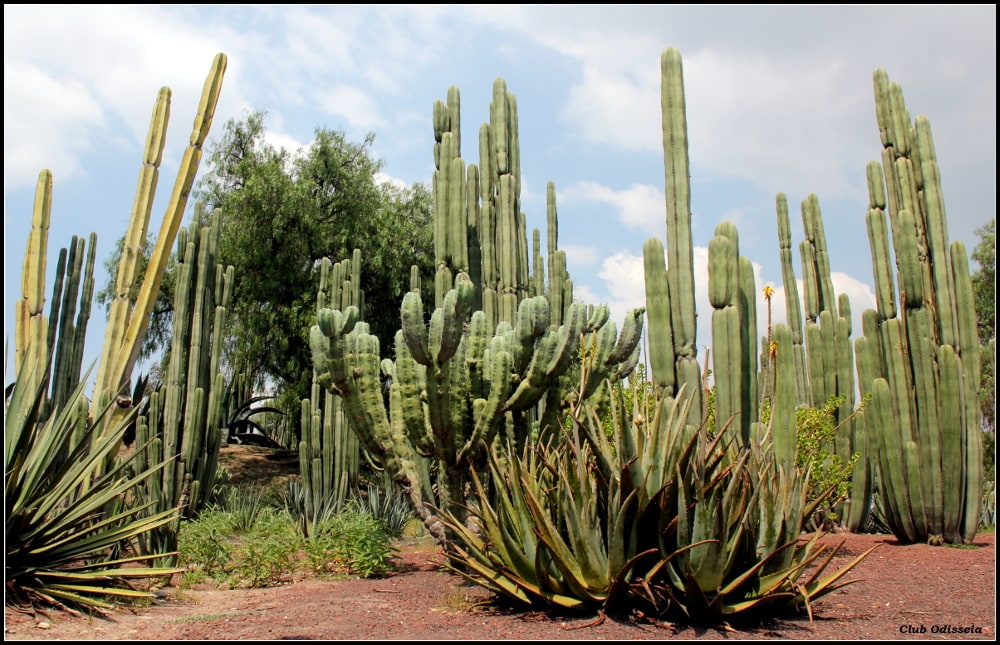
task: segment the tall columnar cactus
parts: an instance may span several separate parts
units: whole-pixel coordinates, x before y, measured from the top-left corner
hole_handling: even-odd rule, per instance
[[[178,273],[174,306],[174,327],[165,383],[151,398],[148,413],[139,416],[136,446],[142,447],[138,462],[141,470],[165,462],[165,466],[145,487],[145,501],[153,503],[151,514],[174,507],[183,507],[185,516],[195,516],[208,499],[214,486],[222,434],[221,409],[225,379],[220,370],[220,359],[233,276],[233,267],[223,268],[216,260],[219,217],[203,218],[199,207],[191,226],[179,230],[177,238]],[[176,526],[166,526],[150,534],[144,548],[147,553],[172,551],[176,543]]]
[[[54,323],[49,326],[47,346],[55,351],[51,382],[51,405],[58,409],[69,403],[69,399],[81,377],[86,331],[92,306],[94,286],[93,272],[96,260],[96,233],[90,233],[89,248],[81,237],[73,236],[68,254],[65,248],[61,250],[57,264],[56,281],[54,286],[51,318]]]
[[[709,246],[709,298],[713,308],[714,369],[716,390],[716,414],[719,425],[732,424],[738,429],[734,434],[744,446],[749,439],[751,425],[757,418],[757,395],[756,374],[757,368],[755,291],[752,265],[749,259],[739,255],[738,231],[730,222],[723,222],[717,228]]]
[[[709,245],[709,300],[714,310],[712,316],[713,360],[716,394],[715,398],[717,427],[731,426],[735,429],[732,434],[745,443],[746,439],[741,430],[743,419],[741,404],[742,387],[740,358],[742,350],[740,328],[740,313],[735,304],[738,274],[738,247],[732,238],[718,230]]]
[[[689,409],[688,422],[697,427],[705,416],[700,370],[697,361],[695,296],[690,201],[690,182],[687,133],[682,64],[679,52],[674,48],[669,48],[661,55],[661,102],[666,194],[667,268],[661,270],[662,263],[657,256],[657,242],[647,242],[644,251],[646,274],[647,309],[650,317],[650,361],[653,381],[660,388],[674,388],[664,390],[668,396],[674,396],[683,386],[693,399]]]
[[[145,238],[158,178],[158,169],[165,140],[171,93],[168,87],[161,90],[154,108],[130,221],[117,274],[115,292],[97,374],[94,402],[98,409],[119,394],[128,383],[141,345],[175,239],[181,223],[202,156],[202,147],[209,133],[219,96],[227,61],[226,54],[216,55],[205,83],[188,146],[185,150],[165,216],[135,301],[131,300],[132,289],[137,278],[139,250]]]
[[[870,462],[874,455],[866,440],[865,425],[855,418],[856,396],[854,353],[850,340],[851,328],[850,302],[846,294],[835,294],[818,197],[812,193],[802,202],[801,209],[805,239],[800,243],[806,320],[803,330],[797,283],[791,261],[791,238],[786,198],[780,193],[777,199],[778,224],[783,276],[789,320],[792,327],[796,369],[801,380],[798,389],[799,404],[817,408],[823,407],[832,397],[842,397],[842,401],[835,413],[833,421],[839,427],[833,445],[828,447],[843,465],[850,463],[860,454],[851,473],[851,490],[847,499],[835,509],[838,523],[851,530],[858,530],[866,523],[871,505],[872,485]]]
[[[540,257],[537,249],[529,249],[525,214],[520,209],[520,168],[516,100],[500,77],[494,83],[489,122],[482,124],[479,133],[479,164],[465,164],[460,151],[460,96],[457,87],[449,88],[447,100],[434,103],[434,148],[435,172],[433,178],[435,213],[435,307],[440,307],[458,272],[467,272],[476,288],[473,309],[485,311],[491,329],[502,320],[512,324],[519,304],[525,297],[545,295],[552,307],[552,324],[559,326],[572,299],[572,283],[566,269],[565,252],[558,249],[558,230],[555,185],[549,181],[547,188],[547,259]],[[549,284],[544,286],[547,267]],[[535,228],[533,238],[540,233]]]
[[[15,351],[14,360],[15,372],[19,373],[22,364],[39,365],[49,353],[45,341],[48,335],[48,319],[43,315],[46,272],[48,233],[51,221],[52,175],[48,169],[39,173],[32,216],[32,225],[22,266],[22,297],[16,302],[15,329]],[[39,370],[33,378],[41,379],[42,375]],[[30,348],[32,355],[26,355]]]
[[[68,400],[80,381],[86,330],[90,315],[94,285],[93,274],[96,250],[96,234],[91,233],[88,247],[83,239],[73,235],[69,249],[60,249],[55,273],[49,313],[44,315],[48,229],[51,216],[52,177],[50,171],[42,170],[37,183],[31,230],[23,263],[21,298],[16,302],[15,335],[15,365],[17,370],[22,365],[35,366],[25,370],[32,387],[45,383],[43,389],[47,392],[40,411],[40,419],[45,420],[52,409],[60,409],[72,402]]]
[[[305,495],[305,510],[308,517],[316,518],[327,503],[337,505],[346,500],[351,487],[356,486],[360,468],[361,446],[357,436],[352,430],[341,399],[329,391],[322,388],[314,374],[311,397],[302,401],[302,439],[298,445],[300,477]],[[317,314],[323,309],[329,307],[345,310],[352,306],[358,309],[361,318],[364,310],[363,293],[360,287],[361,253],[356,249],[350,258],[334,264],[326,257],[321,264],[320,286],[317,301]]]
[[[94,286],[93,273],[96,255],[96,234],[90,233],[89,248],[83,239],[73,235],[69,248],[60,249],[54,279],[52,296],[48,315],[44,315],[48,231],[51,219],[52,173],[44,169],[39,173],[32,218],[32,225],[23,262],[21,298],[15,303],[15,368],[19,370],[21,365],[34,366],[24,371],[32,387],[43,384],[46,392],[40,412],[40,419],[45,420],[52,409],[60,409],[71,403],[70,398],[81,378],[86,329],[90,314]]]
[[[980,359],[968,257],[962,242],[949,243],[940,177],[928,119],[919,115],[911,127],[899,84],[891,83],[884,69],[874,71],[876,111],[883,147],[881,168],[874,162],[868,166],[869,206],[867,217],[877,295],[877,310],[865,312],[864,336],[856,342],[862,390],[873,392],[873,420],[869,427],[876,433],[879,447],[880,490],[890,528],[900,540],[956,543],[971,542],[978,529],[982,488],[981,436],[978,398]],[[899,302],[897,310],[889,257],[889,229],[895,252]]]
[[[780,257],[785,294],[787,319],[792,335],[794,365],[796,372],[796,381],[797,403],[809,404],[812,399],[807,370],[805,347],[805,339],[802,320],[802,308],[793,263],[791,246],[792,242],[787,200],[785,193],[779,193],[776,198],[778,222]]]

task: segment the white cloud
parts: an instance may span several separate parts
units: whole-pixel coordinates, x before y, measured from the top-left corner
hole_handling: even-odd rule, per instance
[[[340,119],[357,129],[372,130],[382,125],[383,120],[379,112],[378,104],[373,97],[356,87],[340,84],[319,93],[317,98],[324,110],[331,115]]]
[[[572,274],[573,267],[582,266],[589,266],[595,264],[598,258],[598,249],[594,246],[589,246],[570,244],[565,245],[560,245],[560,249],[566,253],[567,262],[567,266]]]
[[[146,138],[153,107],[161,87],[171,88],[171,117],[164,166],[177,161],[177,131],[185,144],[210,63],[221,49],[213,38],[201,35],[170,12],[157,8],[94,5],[60,7],[57,12],[45,7],[5,7],[4,43],[5,67],[5,125],[16,116],[17,128],[5,128],[5,183],[25,184],[42,167],[61,168],[71,176],[82,168],[82,156],[113,145],[135,150],[137,162]],[[42,22],[44,30],[24,29],[27,22]],[[30,154],[25,151],[27,140],[32,148]]]
[[[634,183],[624,190],[618,190],[590,181],[580,181],[560,191],[560,199],[570,203],[592,202],[611,206],[617,218],[630,229],[638,229],[651,235],[658,235],[662,233],[665,225],[665,201],[663,189],[651,185]]]
[[[5,188],[30,186],[36,181],[40,169],[49,168],[57,180],[67,179],[82,172],[79,155],[93,144],[98,131],[106,125],[103,113],[95,98],[86,86],[72,79],[61,81],[38,67],[21,63],[4,61],[5,83],[4,123]],[[8,93],[10,80],[15,77],[19,78],[17,91]],[[34,127],[25,127],[24,123],[31,123]]]

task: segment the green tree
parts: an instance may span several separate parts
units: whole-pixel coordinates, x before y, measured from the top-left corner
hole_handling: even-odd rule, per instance
[[[972,259],[978,263],[979,267],[972,276],[978,325],[978,333],[981,344],[986,344],[995,334],[995,218],[975,231],[979,241],[973,251]]]
[[[995,305],[996,301],[995,260],[995,217],[986,224],[975,231],[980,240],[972,252],[972,259],[978,263],[979,267],[972,275],[979,339],[982,346],[981,356],[982,362],[980,392],[984,446],[983,454],[984,472],[984,482],[995,482],[995,406],[994,355],[987,346],[990,340],[995,338]]]
[[[223,217],[218,250],[221,262],[235,267],[235,281],[230,310],[233,322],[228,351],[229,365],[239,365],[259,382],[266,379],[277,384],[285,401],[291,403],[308,397],[313,376],[307,332],[314,322],[319,263],[325,256],[336,262],[348,258],[356,247],[362,252],[362,286],[365,296],[365,318],[384,347],[389,347],[399,324],[399,303],[409,287],[410,266],[417,264],[429,279],[433,262],[431,192],[419,183],[406,188],[379,179],[383,164],[372,155],[373,134],[369,133],[361,143],[350,142],[343,132],[318,127],[313,143],[293,153],[266,142],[263,113],[256,112],[228,123],[222,136],[208,146],[207,169],[198,186],[197,198],[209,209],[219,209]]]

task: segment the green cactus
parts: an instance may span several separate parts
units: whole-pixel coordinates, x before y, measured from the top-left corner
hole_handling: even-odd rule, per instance
[[[301,401],[302,437],[298,444],[300,478],[303,493],[302,528],[306,535],[312,535],[324,509],[341,507],[345,502],[351,489],[356,487],[361,468],[361,446],[357,436],[351,428],[341,399],[321,387],[315,374],[310,398]],[[360,287],[361,251],[355,248],[351,258],[334,264],[326,257],[320,264],[320,283],[317,298],[317,315],[328,307],[335,307],[339,310],[358,312],[358,319],[364,316],[364,294]],[[343,327],[345,320],[334,321],[324,318],[324,322],[334,327]]]
[[[791,260],[791,237],[786,197],[779,193],[777,200],[778,227],[783,279],[792,334],[793,366],[797,375],[797,400],[799,404],[820,409],[833,398],[841,401],[833,421],[839,429],[831,446],[831,467],[838,468],[845,464],[856,463],[851,472],[851,491],[848,497],[831,509],[839,524],[850,530],[858,530],[866,523],[871,503],[872,485],[869,458],[873,458],[867,445],[863,426],[856,418],[856,404],[854,372],[854,352],[850,341],[851,325],[850,302],[845,294],[835,295],[818,197],[810,194],[801,204],[802,220],[806,238],[800,245],[803,270],[803,284],[806,319],[804,329],[802,323],[797,282]]]
[[[131,217],[116,282],[116,299],[112,304],[112,310],[98,367],[94,404],[98,406],[114,398],[129,381],[159,289],[169,256],[181,223],[202,156],[202,147],[210,131],[227,63],[226,54],[216,54],[204,85],[188,146],[185,150],[164,219],[134,305],[128,299],[136,273],[136,253],[145,235],[156,187],[168,119],[170,95],[169,88],[162,88],[154,109]]]
[[[970,543],[978,530],[982,479],[978,392],[980,360],[968,257],[960,241],[948,245],[946,220],[939,171],[927,118],[919,115],[911,127],[899,85],[892,83],[881,67],[873,73],[877,116],[883,147],[881,168],[876,161],[868,164],[869,208],[867,218],[877,296],[877,311],[867,313],[863,339],[858,339],[858,371],[863,391],[871,391],[878,410],[867,427],[879,444],[880,491],[890,529],[903,542]],[[887,213],[895,252],[900,306],[896,309],[885,220]]]
[[[669,327],[672,333],[672,351],[674,359],[674,393],[684,386],[691,399],[688,422],[697,427],[705,416],[701,376],[697,361],[694,289],[693,251],[691,233],[690,182],[687,133],[682,64],[679,52],[674,48],[668,48],[661,56],[661,102],[666,193],[667,265],[669,269],[665,271],[666,289],[669,299]],[[658,355],[653,356],[651,343],[651,360],[654,382],[667,383],[672,379],[660,373],[667,369],[664,364],[665,348],[660,344]],[[662,303],[646,304],[652,315],[663,313]],[[651,321],[649,327],[662,330],[668,327],[664,320]],[[647,294],[652,288],[662,298],[664,287],[656,285],[647,286]],[[646,274],[647,285],[658,277]],[[648,266],[657,261],[646,253]]]
[[[137,427],[138,464],[143,469],[163,464],[163,468],[145,486],[145,501],[153,503],[149,512],[158,513],[171,508],[182,508],[185,517],[195,517],[208,500],[214,486],[222,437],[222,408],[224,377],[219,368],[223,336],[214,332],[226,328],[226,308],[232,289],[233,267],[224,268],[215,261],[220,218],[204,216],[199,203],[192,223],[178,232],[177,262],[178,270],[174,308],[174,329],[163,388],[151,395],[149,411],[140,415]],[[148,534],[141,546],[144,553],[175,551],[177,525],[168,525]]]
[[[381,359],[377,343],[348,307],[320,309],[309,337],[318,384],[339,397],[362,444],[402,488],[434,537],[448,545],[448,531],[428,503],[464,518],[472,472],[486,469],[488,449],[500,439],[518,449],[560,431],[568,401],[599,399],[596,384],[603,376],[624,379],[638,362],[643,310],[631,311],[619,336],[606,306],[595,308],[572,302],[572,284],[565,266],[565,252],[558,250],[555,187],[550,181],[547,191],[548,259],[541,257],[539,231],[532,231],[534,271],[530,276],[525,214],[520,211],[520,172],[516,101],[501,78],[494,83],[489,122],[480,128],[479,165],[465,165],[459,154],[459,92],[450,87],[447,102],[434,102],[434,183],[436,275],[433,313],[427,314],[418,282],[413,281],[401,304],[401,328],[395,336],[395,360]],[[582,338],[596,358],[595,389],[579,391],[574,387]],[[388,377],[388,410],[382,392],[382,376]]]

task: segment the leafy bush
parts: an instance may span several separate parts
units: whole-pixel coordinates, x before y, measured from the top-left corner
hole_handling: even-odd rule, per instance
[[[314,570],[341,575],[354,575],[364,577],[376,577],[388,573],[392,568],[392,560],[398,553],[398,549],[391,545],[391,536],[382,521],[365,512],[354,510],[345,510],[324,521],[315,535],[305,540],[305,547],[310,564]]]
[[[228,512],[217,507],[204,510],[196,520],[190,520],[182,524],[178,534],[179,564],[185,568],[184,579],[185,584],[194,584],[219,577],[223,577],[232,558],[229,545],[230,529],[230,520]]]
[[[234,492],[229,508],[213,507],[202,512],[198,519],[183,523],[178,538],[181,564],[185,567],[184,583],[188,585],[206,582],[229,588],[254,588],[280,584],[305,571],[315,574],[365,577],[383,575],[392,569],[392,558],[398,551],[391,545],[392,537],[382,520],[359,508],[332,513],[319,522],[311,535],[305,536],[298,530],[295,519],[284,509],[255,489]]]

